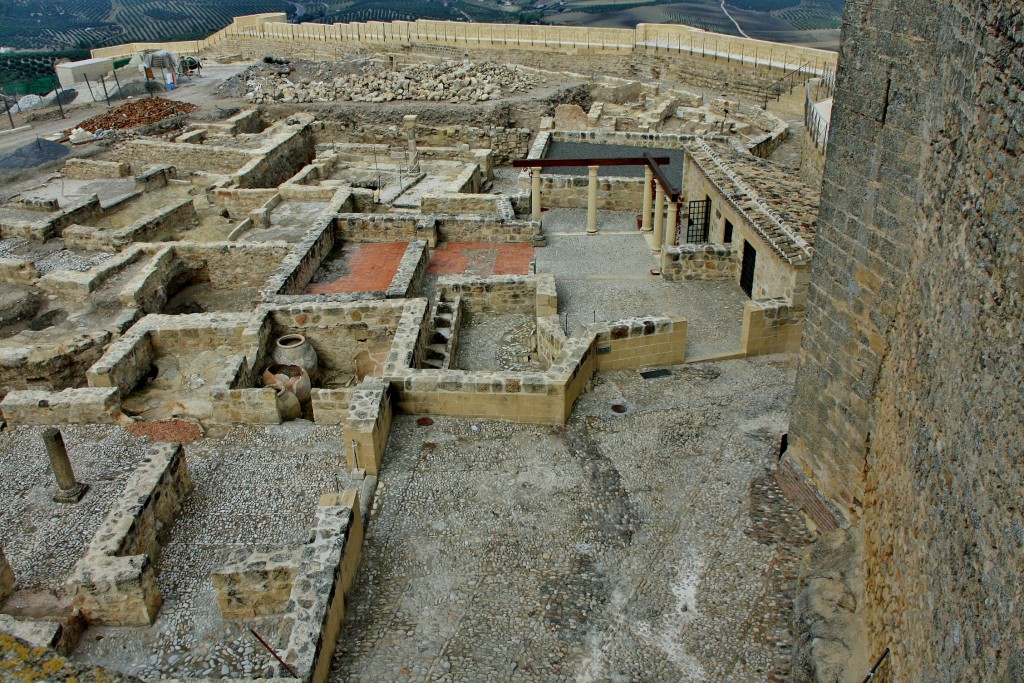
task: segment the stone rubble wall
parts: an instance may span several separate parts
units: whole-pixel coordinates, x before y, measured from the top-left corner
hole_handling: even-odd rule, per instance
[[[737,249],[733,244],[684,244],[676,246],[665,246],[662,251],[661,266],[662,278],[669,281],[700,281],[737,279],[739,274],[739,261]]]
[[[122,289],[118,296],[123,306],[137,308],[145,314],[162,312],[170,294],[166,287],[186,270],[184,263],[176,259],[173,246],[167,246],[159,249]]]
[[[11,390],[0,404],[0,410],[9,427],[20,425],[91,424],[113,424],[120,415],[120,395],[116,387],[107,388],[71,388],[60,391]]]
[[[420,240],[409,243],[385,296],[390,299],[402,299],[416,296],[420,291],[430,263],[430,253],[426,241]]]
[[[186,198],[170,204],[148,216],[144,217],[127,227],[115,230],[85,225],[72,225],[62,232],[67,247],[96,251],[118,251],[122,248],[138,242],[159,242],[169,237],[176,231],[196,223],[198,219],[192,198]]]
[[[48,213],[38,220],[32,221],[0,218],[0,234],[4,238],[18,238],[43,241],[59,236],[66,227],[81,222],[88,222],[102,216],[105,210],[100,204],[98,196],[94,194],[83,199],[71,203],[64,209],[55,213]]]
[[[0,349],[0,387],[7,391],[16,390],[39,390],[60,391],[66,389],[83,387],[86,383],[86,369],[103,355],[104,349],[115,333],[121,333],[120,321],[126,328],[134,318],[134,314],[129,312],[118,320],[110,329],[82,333],[63,340],[50,342],[29,347],[7,348]]]
[[[174,166],[165,164],[150,165],[143,171],[134,176],[135,188],[135,192],[140,192],[149,191],[165,187],[173,180],[177,179],[177,170]]]
[[[438,290],[445,299],[461,297],[464,310],[471,314],[493,313],[506,314],[512,313],[539,316],[553,314],[557,309],[557,300],[551,301],[553,287],[546,286],[553,277],[549,275],[505,275],[486,278],[462,275],[441,276],[438,280]]]
[[[264,207],[279,194],[277,189],[253,189],[217,188],[211,194],[211,200],[216,204],[228,210],[230,216],[235,217],[247,216],[250,212]]]
[[[90,623],[121,626],[152,624],[162,601],[155,579],[155,565],[161,546],[181,508],[183,500],[192,488],[184,453],[180,444],[158,444],[150,448],[150,453],[137,467],[121,497],[117,499],[66,582],[66,592]]]
[[[309,542],[303,546],[301,559],[280,631],[281,655],[302,681],[309,683],[326,683],[332,658],[345,611],[345,595],[351,588],[359,561],[363,536],[363,524],[356,490],[347,490],[341,494],[329,494],[321,497]]]
[[[39,285],[45,292],[56,295],[65,300],[84,302],[90,294],[108,280],[148,255],[146,248],[141,246],[133,246],[122,251],[106,261],[85,271],[61,270],[53,271],[39,278]]]
[[[200,281],[209,281],[214,290],[257,290],[266,284],[266,273],[273,272],[291,249],[287,243],[175,242],[173,249],[174,256],[184,262],[186,269],[201,273]]]
[[[171,164],[182,172],[188,173],[200,171],[222,175],[231,175],[252,161],[254,156],[259,155],[258,151],[217,146],[212,144],[172,143],[155,140],[141,139],[131,139],[111,149],[110,156],[120,162],[139,165],[162,164]]]
[[[270,308],[268,313],[272,326],[271,340],[287,334],[303,334],[317,352],[321,373],[328,372],[356,374],[356,355],[363,351],[371,351],[382,346],[390,345],[405,308],[405,302],[388,300],[371,302],[299,304],[283,308]]]
[[[335,246],[337,229],[336,219],[325,212],[315,219],[312,226],[292,248],[289,254],[283,259],[278,267],[268,279],[261,293],[264,301],[274,301],[281,296],[295,296],[302,295],[311,279]]]
[[[463,242],[504,243],[528,243],[536,236],[541,234],[541,223],[525,220],[504,219],[494,216],[441,215],[437,219],[438,236],[441,241]],[[496,208],[501,209],[500,196],[499,201],[494,203]]]
[[[393,415],[391,387],[386,383],[373,383],[363,381],[351,394],[349,410],[343,432],[347,468],[351,471],[355,468],[363,469],[369,475],[378,475],[390,433]]]
[[[130,164],[122,162],[116,162],[77,158],[66,160],[63,171],[65,178],[86,180],[91,179],[106,179],[127,177],[130,173]]]
[[[40,276],[33,260],[26,260],[14,258],[0,258],[0,282],[15,284],[30,284],[37,281]]]
[[[380,242],[410,242],[425,239],[432,248],[436,245],[437,239],[436,235],[429,225],[423,221],[423,217],[415,214],[339,214],[336,219],[336,236],[344,242],[357,243]]]
[[[231,552],[223,565],[210,574],[210,579],[217,594],[217,599],[223,619],[244,619],[268,615],[278,615],[283,613],[288,603],[300,563],[301,549],[280,548],[252,550],[246,547]]]
[[[296,120],[294,124],[280,132],[274,130],[279,124],[266,131],[266,142],[260,150],[260,154],[238,170],[233,176],[234,183],[240,188],[275,188],[293,176],[297,170],[310,162],[315,155],[313,136],[309,124],[313,117],[306,119]],[[281,122],[287,125],[293,118]]]

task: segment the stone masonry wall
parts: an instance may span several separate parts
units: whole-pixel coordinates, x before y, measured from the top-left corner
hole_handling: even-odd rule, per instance
[[[792,460],[839,506],[864,528],[867,631],[872,659],[890,646],[886,681],[1024,680],[1024,624],[1021,620],[1024,530],[1021,466],[1024,313],[1021,222],[1024,137],[1024,94],[1022,90],[1024,27],[1019,3],[980,3],[973,0],[850,0],[847,5],[830,145],[827,157],[810,300],[790,434]]]
[[[180,444],[159,444],[152,447],[149,454],[140,464],[99,528],[65,584],[67,592],[87,620],[92,623],[115,625],[137,625],[152,624],[162,601],[155,579],[155,565],[160,548],[181,508],[183,500],[192,488],[184,454]]]

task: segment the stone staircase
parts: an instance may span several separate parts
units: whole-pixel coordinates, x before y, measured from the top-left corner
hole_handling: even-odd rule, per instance
[[[461,295],[456,295],[449,299],[442,293],[438,293],[432,305],[432,315],[429,341],[427,345],[423,363],[426,368],[431,368],[445,370],[449,369],[457,347],[459,320],[461,309]]]

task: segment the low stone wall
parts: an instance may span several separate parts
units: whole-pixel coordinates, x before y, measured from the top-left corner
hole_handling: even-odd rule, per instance
[[[79,222],[87,222],[103,215],[104,211],[100,204],[99,197],[95,194],[73,203],[60,212],[40,216],[40,220],[30,221],[19,219],[12,219],[0,218],[0,235],[4,238],[19,238],[43,241],[59,236],[66,227]]]
[[[430,255],[427,243],[423,241],[410,242],[386,293],[387,298],[408,298],[416,296],[420,290],[430,262]]]
[[[171,180],[177,179],[177,170],[174,166],[165,164],[150,165],[143,171],[134,176],[135,190],[137,192],[151,191],[157,189],[167,186]]]
[[[277,548],[269,550],[240,549],[231,553],[224,565],[210,574],[211,583],[216,591],[222,617],[226,619],[243,619],[261,616],[282,614],[288,603],[300,563],[301,549]]]
[[[212,191],[211,198],[217,205],[227,209],[231,217],[239,217],[248,215],[252,211],[262,208],[278,194],[277,189],[253,189],[219,188]]]
[[[311,393],[311,398],[314,420],[317,424],[330,425],[343,425],[348,418],[350,405],[355,388],[332,389],[312,388]],[[350,450],[346,446],[346,451]]]
[[[122,162],[116,162],[77,158],[73,158],[66,161],[63,170],[64,177],[71,179],[106,179],[127,177],[130,172],[130,164]]]
[[[120,394],[116,387],[104,388],[72,388],[57,392],[26,390],[10,391],[0,404],[0,410],[9,427],[21,425],[88,424],[108,424],[115,423],[120,415]]]
[[[351,396],[349,412],[344,427],[344,438],[347,466],[349,470],[359,468],[371,475],[378,475],[390,433],[393,414],[392,410],[391,389],[387,383],[372,383],[364,382],[355,389]]]
[[[794,308],[789,300],[784,298],[750,300],[745,303],[741,339],[747,356],[765,355],[777,353],[795,353],[799,351],[802,337],[805,311]]]
[[[598,372],[658,365],[681,365],[685,360],[687,324],[685,320],[665,317],[644,317],[621,320],[610,324],[600,324],[588,326],[588,333],[593,334]]]
[[[267,140],[261,149],[259,155],[237,171],[233,176],[234,183],[240,188],[265,188],[276,187],[294,175],[296,171],[311,161],[315,153],[312,133],[308,124],[312,120],[312,116],[294,116],[276,124],[268,131]],[[291,120],[299,120],[291,125]]]
[[[587,176],[541,175],[541,194],[543,206],[551,208],[587,208],[589,200],[589,180]],[[643,178],[598,177],[597,209],[601,210],[624,211],[637,211],[643,201]]]
[[[528,243],[536,236],[541,235],[541,223],[532,221],[503,219],[496,216],[439,216],[436,223],[440,241],[464,242],[503,243]]]
[[[39,279],[39,286],[45,291],[66,300],[85,302],[88,296],[105,282],[147,255],[143,247],[130,247],[105,262],[86,271],[58,270],[48,273]]]
[[[253,161],[256,156],[260,154],[258,151],[215,146],[206,144],[174,143],[155,140],[134,139],[126,141],[120,146],[112,148],[111,156],[117,161],[142,166],[154,164],[169,164],[186,173],[203,172],[221,175],[231,175]]]
[[[557,296],[555,292],[553,275],[508,275],[483,278],[468,276],[443,276],[438,279],[438,290],[444,298],[461,297],[465,310],[470,313],[514,313],[540,317],[557,313]]]
[[[663,246],[661,261],[661,274],[663,279],[671,281],[737,280],[739,270],[739,262],[737,248],[730,244],[725,245],[715,244],[684,244],[676,246]]]
[[[151,447],[149,455],[138,465],[123,494],[116,501],[66,582],[66,590],[89,623],[112,625],[147,625],[154,621],[162,600],[155,579],[155,563],[162,544],[180,510],[184,498],[192,489],[184,454],[180,444],[159,444]]]
[[[187,242],[176,242],[173,248],[174,256],[183,262],[186,269],[198,272],[200,281],[208,281],[215,290],[251,290],[255,292],[266,284],[266,274],[274,271],[291,249],[289,245],[281,243]]]
[[[300,564],[281,626],[282,656],[300,680],[310,683],[325,683],[329,675],[331,662],[345,610],[345,594],[351,589],[358,566],[363,537],[363,526],[356,490],[348,490],[343,493],[323,496],[317,509],[315,523],[310,535],[311,541],[303,546]]]
[[[35,261],[12,258],[0,258],[0,282],[18,284],[26,284],[35,282],[39,277],[39,272],[34,262]]]
[[[212,413],[210,419],[213,424],[254,424],[269,425],[280,424],[282,421],[274,389],[265,387],[243,389],[239,388],[229,389],[218,388],[211,391]]]
[[[336,237],[345,242],[363,243],[376,242],[408,242],[424,240],[433,248],[437,242],[436,232],[424,217],[414,214],[339,214],[336,218]]]
[[[3,551],[2,547],[0,547],[0,602],[10,594],[16,581],[15,575]]]
[[[490,194],[436,193],[432,193],[422,196],[420,208],[421,212],[427,214],[441,214],[458,215],[471,214],[496,215],[498,211],[498,205],[502,195]]]
[[[32,346],[0,349],[0,392],[15,390],[40,390],[59,391],[64,389],[82,387],[86,382],[86,369],[102,356],[105,346],[111,339],[118,326],[116,320],[111,330],[97,330],[80,334],[73,337]],[[127,326],[132,321],[133,315],[129,312],[121,321]]]
[[[159,242],[169,237],[177,230],[196,223],[198,219],[192,199],[188,198],[165,207],[154,214],[145,217],[127,227],[120,229],[111,229],[82,225],[73,225],[62,232],[67,247],[89,250],[104,251],[117,251],[126,246],[138,242]]]
[[[137,308],[146,314],[153,313],[160,313],[167,302],[169,294],[167,287],[170,282],[182,274],[185,266],[174,257],[174,247],[168,246],[159,249],[142,269],[124,286],[119,294],[119,299],[123,305]]]
[[[331,253],[336,241],[335,219],[330,216],[324,216],[315,220],[313,225],[292,248],[290,252],[282,261],[274,273],[269,277],[261,295],[264,301],[276,301],[278,297],[302,295],[306,287],[326,257]]]

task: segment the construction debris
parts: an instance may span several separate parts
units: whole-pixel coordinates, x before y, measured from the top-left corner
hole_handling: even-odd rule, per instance
[[[113,129],[123,130],[159,121],[195,110],[197,106],[190,103],[173,101],[162,98],[146,98],[132,101],[82,122],[78,127],[90,132]]]

